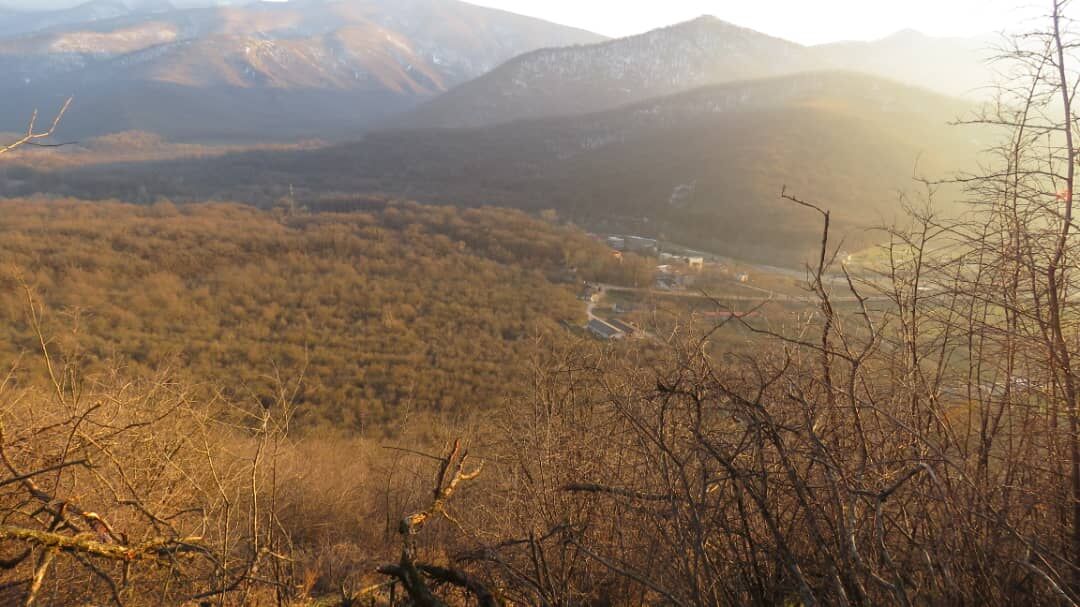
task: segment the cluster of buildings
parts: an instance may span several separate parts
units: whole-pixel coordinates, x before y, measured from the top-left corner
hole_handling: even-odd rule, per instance
[[[610,247],[613,256],[620,258],[627,252],[656,257],[659,261],[652,288],[661,291],[684,291],[693,288],[706,267],[744,283],[751,281],[747,272],[732,273],[725,265],[706,253],[675,247],[678,253],[664,252],[659,240],[631,235],[596,235],[592,236]],[[644,334],[632,325],[617,319],[604,319],[592,317],[586,326],[587,331],[597,338],[605,340],[617,340],[629,337],[640,337]],[[586,285],[578,298],[591,304],[599,303],[603,296],[602,286],[597,285]]]
[[[675,255],[662,252],[659,257],[662,263],[656,267],[657,273],[654,287],[659,290],[681,290],[693,287],[698,278],[697,274],[705,268],[705,257],[697,256]]]
[[[665,264],[657,267],[657,273],[655,280],[654,288],[658,290],[665,291],[687,289],[693,287],[697,280],[697,275],[681,272],[669,265]]]
[[[700,270],[704,269],[706,259],[702,256],[692,256],[676,255],[662,252],[659,256],[660,261],[668,265],[682,265],[692,270]]]
[[[637,328],[626,322],[616,319],[603,319],[593,316],[591,312],[593,306],[589,305],[590,319],[585,328],[593,336],[603,340],[617,340],[632,337],[639,337],[643,335]],[[597,303],[602,299],[603,293],[602,286],[587,283],[578,298],[591,304]],[[615,305],[615,311],[619,312],[619,306]]]

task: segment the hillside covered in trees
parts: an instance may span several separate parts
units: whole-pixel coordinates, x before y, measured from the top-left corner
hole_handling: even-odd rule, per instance
[[[362,212],[287,215],[227,204],[176,206],[166,203],[146,207],[41,200],[0,202],[0,353],[6,361],[39,349],[28,315],[26,286],[36,302],[46,306],[42,332],[86,372],[117,366],[129,374],[144,375],[167,368],[188,381],[216,390],[223,387],[235,401],[274,400],[280,383],[303,381],[294,406],[304,424],[326,423],[350,433],[391,423],[412,412],[469,415],[520,391],[527,353],[537,340],[569,340],[570,334],[559,322],[584,323],[584,309],[566,269],[575,267],[582,276],[615,280],[627,269],[587,236],[508,210],[435,208],[405,203],[369,203]]]

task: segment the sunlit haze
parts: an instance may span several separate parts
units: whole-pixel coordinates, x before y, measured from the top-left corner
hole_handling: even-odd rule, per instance
[[[844,40],[868,40],[880,38],[902,29],[913,29],[934,36],[966,36],[998,32],[1013,27],[1027,16],[1041,14],[1037,8],[1016,9],[1017,2],[1006,0],[910,0],[903,2],[876,0],[757,0],[750,2],[739,0],[670,0],[664,1],[584,0],[474,0],[475,4],[485,5],[579,27],[610,36],[624,36],[708,14],[739,25],[805,44],[812,44]]]
[[[775,36],[806,44],[813,44],[845,40],[867,40],[878,39],[903,29],[913,29],[933,36],[967,36],[994,33],[1015,27],[1026,19],[1044,13],[1043,3],[1028,3],[1028,9],[1016,9],[1017,2],[1009,0],[910,0],[903,2],[876,0],[665,0],[472,0],[473,4],[483,5],[577,27],[614,37],[630,35],[694,18],[706,14]],[[0,0],[0,7],[32,10],[71,7],[85,0]],[[214,0],[176,0],[174,5],[213,4]]]

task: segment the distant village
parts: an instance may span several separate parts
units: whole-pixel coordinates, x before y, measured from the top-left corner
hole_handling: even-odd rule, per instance
[[[749,272],[734,272],[716,257],[706,253],[673,246],[665,247],[656,239],[630,235],[593,235],[594,238],[606,244],[614,257],[621,260],[624,254],[631,253],[656,259],[655,272],[648,286],[637,289],[617,288],[621,291],[658,292],[680,293],[693,290],[706,271],[725,276],[740,283],[749,283],[751,278]],[[589,318],[585,328],[592,336],[602,340],[616,340],[645,337],[647,333],[632,323],[615,317],[601,318],[593,314],[593,308],[603,300],[607,286],[598,284],[585,283],[578,298],[587,303]],[[611,310],[616,314],[627,311],[617,304]]]

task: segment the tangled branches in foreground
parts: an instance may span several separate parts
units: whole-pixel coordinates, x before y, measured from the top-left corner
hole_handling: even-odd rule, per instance
[[[71,604],[108,597],[118,605],[133,597],[158,596],[167,601],[225,583],[218,508],[223,507],[204,471],[217,446],[197,443],[204,435],[183,394],[167,383],[148,388],[117,383],[85,391],[69,391],[58,377],[53,397],[15,389],[16,377],[10,374],[0,386],[5,406],[0,415],[0,460],[4,472],[0,485],[0,538],[4,539],[2,556],[5,582],[1,590],[4,604],[32,604],[44,594],[53,605],[60,596]]]
[[[1076,162],[1074,95],[1080,78],[1071,67],[1077,45],[1064,16],[1067,2],[1054,1],[1049,29],[1023,37],[1012,51],[1018,87],[1003,89],[1001,103],[973,119],[1008,134],[991,153],[999,162],[985,174],[958,179],[971,190],[972,210],[958,219],[934,214],[931,183],[925,207],[908,206],[910,224],[892,230],[875,269],[855,275],[833,261],[837,247],[829,240],[829,214],[823,207],[784,193],[797,211],[818,214],[824,225],[820,256],[807,273],[817,310],[766,330],[732,314],[731,320],[771,342],[743,360],[713,358],[708,344],[723,326],[672,344],[669,359],[650,372],[601,357],[570,357],[545,363],[532,400],[508,412],[501,455],[514,473],[495,503],[505,507],[475,523],[476,548],[457,557],[485,570],[518,604],[825,605],[1074,605],[1080,602],[1080,412],[1075,361],[1080,337],[1076,265],[1080,245],[1073,222]],[[484,533],[505,520],[500,534]]]
[[[116,374],[87,378],[80,376],[77,360],[57,359],[41,329],[41,310],[27,288],[29,321],[40,341],[41,363],[51,384],[47,389],[26,379],[23,368],[13,367],[0,382],[0,604],[65,605],[110,603],[114,605],[259,603],[295,594],[284,573],[294,548],[277,513],[287,505],[276,478],[288,424],[288,411],[279,404],[291,398],[284,387],[275,414],[269,406],[256,415],[221,403],[194,399],[179,385],[162,376],[133,383]]]

